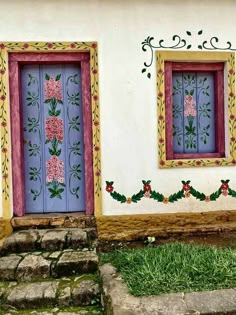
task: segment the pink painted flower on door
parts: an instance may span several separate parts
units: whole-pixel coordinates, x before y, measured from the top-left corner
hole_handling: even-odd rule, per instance
[[[62,100],[62,88],[60,79],[60,75],[57,75],[55,80],[52,76],[51,78],[47,75],[46,74],[45,89],[45,99],[50,99],[54,98],[58,100]]]
[[[60,115],[61,111],[58,107],[58,104],[63,104],[62,97],[62,87],[60,79],[62,74],[59,74],[54,78],[46,74],[45,77],[46,80],[44,85],[45,91],[45,101],[44,103],[49,105],[48,114],[50,116],[46,118],[45,123],[45,128],[46,144],[50,143],[50,147],[48,147],[49,154],[51,155],[50,159],[46,161],[46,179],[48,190],[50,193],[50,198],[58,198],[62,199],[61,193],[62,194],[65,188],[64,162],[58,158],[61,154],[61,149],[60,147],[63,142],[64,136],[64,124],[62,118],[57,117]]]
[[[57,181],[60,183],[64,183],[64,162],[57,157],[58,156],[52,156],[46,163],[46,169],[47,167],[46,176],[47,176],[46,179],[47,183],[50,183],[55,180],[56,181]]]
[[[55,137],[58,141],[62,142],[63,140],[63,130],[64,124],[62,119],[55,116],[54,116],[47,118],[45,124],[46,135],[46,139],[50,141]]]
[[[192,95],[191,96],[190,94],[185,96],[184,104],[185,108],[184,112],[184,116],[195,116],[197,115],[196,108],[196,102]]]

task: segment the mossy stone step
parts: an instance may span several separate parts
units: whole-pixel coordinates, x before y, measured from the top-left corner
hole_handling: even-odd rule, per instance
[[[76,306],[87,306],[100,305],[100,291],[99,284],[94,280],[96,276],[90,275],[92,276],[83,277],[59,279],[51,281],[45,281],[17,284],[17,282],[1,284],[0,289],[0,310],[12,308],[21,309],[40,309],[40,307],[50,307],[52,308],[57,306],[61,307]]]
[[[37,252],[17,254],[12,254],[8,256],[0,257],[0,281],[30,281],[34,279],[43,279],[77,275],[85,273],[92,273],[98,271],[98,257],[94,251],[85,251],[66,249],[68,250],[53,252]]]
[[[60,307],[56,307],[52,308],[52,307],[48,308],[44,308],[40,310],[26,309],[28,310],[17,310],[14,308],[10,309],[10,308],[3,310],[0,309],[0,315],[104,315],[103,311],[100,307],[96,306],[91,306],[89,307],[66,307],[62,308]]]
[[[34,229],[22,230],[15,232],[6,239],[1,249],[0,254],[3,255],[10,253],[26,252],[40,250],[55,251],[69,248],[76,249],[90,248],[94,245],[93,243],[96,238],[96,228],[56,228],[54,229]]]
[[[75,311],[60,310],[57,312],[53,312],[50,310],[46,311],[39,311],[21,312],[16,311],[12,312],[2,313],[0,310],[0,315],[101,315],[104,313],[97,311],[89,311],[85,310]]]

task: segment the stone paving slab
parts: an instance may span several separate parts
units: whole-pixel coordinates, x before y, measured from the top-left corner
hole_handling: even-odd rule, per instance
[[[52,277],[53,278],[68,276],[85,273],[92,273],[98,270],[98,257],[94,251],[87,251],[65,250],[59,252],[55,255],[53,255],[49,252],[38,252],[19,254],[13,254],[8,256],[0,257],[0,281],[18,280],[29,281],[33,279],[44,279]]]
[[[14,309],[10,310],[1,310],[0,308],[0,315],[103,315],[103,312],[101,308],[96,308],[91,309],[91,307],[82,307],[84,308],[78,307],[74,307],[62,308],[64,309],[57,307],[52,308],[52,307],[47,310],[18,310]]]
[[[33,309],[42,307],[68,306],[73,305],[82,307],[86,306],[99,305],[100,301],[100,292],[99,285],[93,280],[87,280],[82,277],[73,279],[75,278],[65,280],[59,279],[52,281],[45,281],[19,284],[15,283],[11,286],[9,285],[1,289],[3,294],[0,299],[0,312],[4,307],[8,308],[25,309]]]
[[[56,301],[56,293],[58,289],[59,282],[47,281],[49,282],[42,282],[26,284],[21,284],[11,289],[9,293],[6,294],[6,303],[17,308],[18,309],[34,307],[39,307],[42,305],[53,305]]]
[[[16,253],[34,251],[39,250],[56,251],[68,248],[76,249],[80,248],[81,249],[85,247],[91,247],[96,237],[96,228],[87,228],[83,229],[79,228],[56,228],[54,229],[34,229],[22,230],[15,232],[11,235],[5,240],[1,249],[0,254],[3,255],[10,253]]]
[[[0,281],[2,277],[5,280],[15,280],[15,274],[17,267],[22,259],[22,257],[14,255],[9,256],[0,258]]]
[[[54,272],[55,272],[57,276],[72,275],[84,273],[91,273],[96,271],[98,267],[98,256],[93,252],[92,252],[67,251],[69,252],[63,252],[63,253],[57,263],[54,267]]]
[[[108,263],[100,267],[100,271],[103,281],[103,302],[105,309],[105,314],[114,315],[214,315],[236,315],[236,289],[226,289],[202,292],[165,294],[154,296],[135,297],[129,294],[127,287],[114,267]]]

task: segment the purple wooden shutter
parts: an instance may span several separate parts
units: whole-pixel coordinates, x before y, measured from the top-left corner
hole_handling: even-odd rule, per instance
[[[211,153],[216,152],[215,135],[215,124],[214,101],[214,77],[213,73],[207,72],[174,72],[172,79],[173,84],[172,88],[173,94],[172,93],[173,105],[173,143],[174,153]]]
[[[79,65],[67,64],[69,65],[26,65],[21,68],[22,97],[24,139],[25,190],[26,206],[26,212],[60,212],[85,211],[84,164],[83,129],[81,83],[81,70]]]

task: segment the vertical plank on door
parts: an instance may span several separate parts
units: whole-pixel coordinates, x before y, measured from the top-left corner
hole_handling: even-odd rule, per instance
[[[42,121],[42,101],[39,67],[29,65],[22,68],[21,72],[22,100],[23,121],[24,161],[25,187],[25,203],[27,212],[43,212],[44,208],[44,197],[43,188],[44,184],[43,179],[43,166],[44,162],[43,149],[43,138],[41,125]]]

